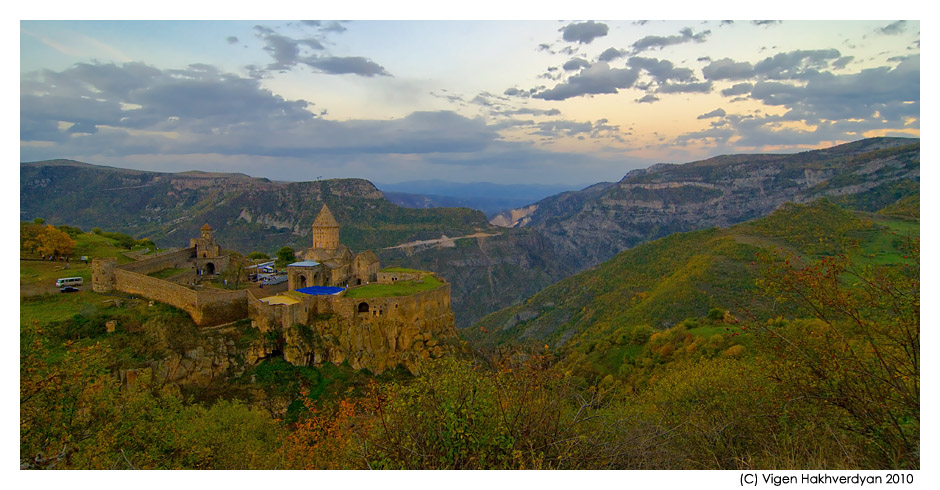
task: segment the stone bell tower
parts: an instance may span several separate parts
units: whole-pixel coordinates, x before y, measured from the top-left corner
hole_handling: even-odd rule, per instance
[[[328,208],[325,203],[322,209],[312,225],[313,237],[312,249],[333,250],[339,248],[339,225]]]

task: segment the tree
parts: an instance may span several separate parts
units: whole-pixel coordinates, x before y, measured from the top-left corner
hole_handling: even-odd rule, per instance
[[[777,378],[802,397],[818,400],[825,406],[834,408],[842,417],[834,422],[846,431],[857,435],[865,447],[868,461],[861,462],[867,467],[919,468],[919,367],[920,327],[919,240],[909,238],[904,262],[895,265],[860,267],[845,255],[823,258],[820,262],[806,264],[789,256],[771,263],[762,284],[779,300],[792,301],[816,318],[808,320],[787,321],[779,319],[762,326],[766,351],[778,364]]]
[[[252,251],[248,256],[249,259],[254,260],[266,260],[271,259],[269,255],[265,253],[256,251]]]
[[[51,225],[47,225],[39,229],[33,228],[30,233],[24,235],[22,245],[24,249],[34,252],[42,256],[61,256],[71,254],[77,243],[67,233],[57,229]]]
[[[276,258],[275,267],[280,268],[286,267],[287,264],[294,262],[295,258],[295,253],[294,249],[288,246],[285,246],[278,250],[276,254]]]

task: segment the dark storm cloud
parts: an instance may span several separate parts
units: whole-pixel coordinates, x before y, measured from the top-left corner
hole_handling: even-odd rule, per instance
[[[899,20],[881,28],[879,30],[880,33],[888,35],[897,35],[903,33],[906,29],[907,21],[903,20]]]
[[[726,112],[720,108],[698,116],[697,119],[701,119],[720,118],[726,116]]]
[[[703,76],[708,80],[741,80],[748,79],[754,76],[754,68],[749,62],[736,62],[728,58],[724,58],[719,60],[713,61],[708,65],[702,68]]]
[[[582,68],[590,67],[590,63],[588,61],[581,58],[576,58],[568,61],[561,67],[566,71],[573,71]]]
[[[593,20],[581,23],[571,23],[558,30],[563,33],[563,40],[570,42],[577,42],[583,44],[590,44],[595,38],[606,36],[608,32],[608,26],[603,23],[595,23]]]
[[[694,34],[691,28],[685,28],[680,31],[679,35],[667,36],[647,36],[633,43],[631,47],[633,54],[637,54],[643,51],[654,49],[662,49],[668,46],[691,42],[695,42],[699,43],[704,42],[711,31],[707,30]]]
[[[606,63],[600,62],[587,68],[551,89],[534,94],[533,97],[548,100],[563,100],[574,97],[597,94],[611,94],[618,93],[618,89],[629,88],[635,83],[639,75],[639,69],[611,69]]]
[[[599,55],[598,60],[606,62],[625,56],[629,52],[611,47],[606,50]]]
[[[660,60],[652,58],[637,57],[633,57],[628,60],[627,65],[634,68],[645,70],[660,84],[670,81],[687,82],[694,81],[693,70],[686,68],[677,68],[669,60]]]

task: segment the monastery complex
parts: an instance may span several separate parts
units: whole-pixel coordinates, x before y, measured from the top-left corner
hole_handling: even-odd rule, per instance
[[[216,278],[234,265],[213,237],[213,229],[207,224],[201,228],[201,236],[191,240],[188,248],[119,266],[114,258],[95,259],[92,264],[92,288],[97,293],[124,292],[169,304],[188,312],[198,326],[210,327],[248,320],[268,339],[275,339],[264,346],[268,355],[282,354],[287,361],[296,365],[348,362],[354,368],[367,368],[377,373],[397,365],[403,365],[413,371],[419,359],[444,355],[448,345],[456,336],[454,316],[450,306],[450,284],[430,272],[391,268],[380,271],[378,258],[372,250],[355,254],[339,241],[339,225],[325,204],[312,225],[312,245],[301,253],[302,259],[287,266],[287,284],[264,288],[221,289],[199,285],[208,279]],[[177,272],[167,279],[153,277],[166,270]]]

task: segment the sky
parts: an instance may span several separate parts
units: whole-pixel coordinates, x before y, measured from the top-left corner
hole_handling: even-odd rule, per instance
[[[627,171],[660,162],[682,163],[727,153],[803,151],[880,135],[920,137],[920,21],[892,19],[860,21],[750,20],[609,20],[629,13],[617,16],[529,21],[405,20],[60,21],[20,20],[20,161],[66,158],[101,165],[170,172],[193,170],[236,172],[279,180],[355,177],[386,183],[413,180],[584,185],[620,179]]]

